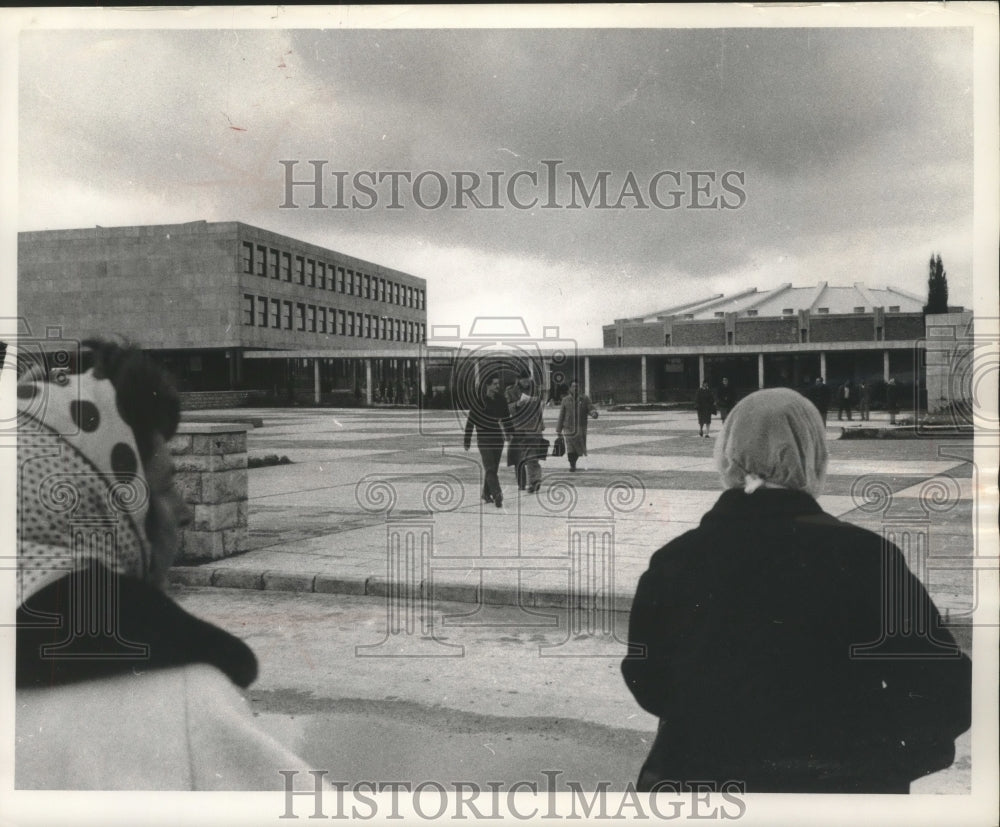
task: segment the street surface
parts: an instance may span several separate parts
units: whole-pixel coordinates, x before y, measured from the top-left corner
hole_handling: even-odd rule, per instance
[[[593,790],[606,781],[614,791],[635,780],[657,723],[634,702],[618,670],[625,648],[627,613],[611,612],[618,634],[602,636],[586,622],[610,616],[569,614],[540,598],[573,595],[576,584],[567,571],[573,531],[585,531],[595,517],[613,521],[613,582],[603,584],[625,610],[652,551],[695,525],[720,494],[710,439],[699,439],[692,412],[604,411],[592,426],[582,472],[570,475],[563,459],[543,462],[543,489],[536,497],[517,493],[511,469],[501,468],[505,508],[482,507],[479,456],[461,449],[462,417],[446,411],[244,409],[210,413],[211,418],[257,417],[263,424],[248,431],[249,456],[288,455],[291,464],[249,470],[249,552],[177,572],[174,589],[185,608],[246,639],[261,661],[261,676],[248,693],[260,723],[302,756],[306,769],[326,769],[330,780],[491,783],[543,782],[545,771]],[[981,601],[973,571],[974,523],[996,525],[996,486],[975,467],[970,439],[843,440],[833,421],[828,429],[829,475],[820,503],[829,513],[872,530],[915,531],[929,543],[928,565],[920,573],[939,607],[957,621],[954,632],[967,652],[972,642],[967,612]],[[971,789],[971,737],[959,738],[955,765],[913,785],[913,792],[965,794]],[[388,550],[412,520],[429,541],[402,569]],[[476,586],[493,597],[480,607],[468,602]],[[537,558],[555,555],[547,570],[532,570]],[[408,590],[435,595],[429,604],[412,599]],[[550,437],[556,412],[545,412]]]
[[[449,788],[457,781],[513,784],[520,781],[544,784],[544,771],[560,773],[559,784],[575,782],[592,791],[603,781],[616,791],[635,779],[655,731],[656,720],[639,708],[627,690],[618,670],[623,646],[612,656],[607,641],[574,639],[567,657],[566,613],[555,609],[545,612],[557,625],[529,625],[544,621],[508,606],[488,606],[490,626],[458,625],[469,605],[435,603],[435,637],[450,646],[429,657],[391,657],[393,644],[378,646],[386,639],[388,602],[379,598],[269,591],[179,587],[174,596],[189,611],[241,636],[256,651],[262,671],[247,695],[261,725],[294,750],[307,764],[297,770],[326,769],[332,781],[435,781]],[[962,794],[969,791],[970,742],[968,733],[958,740],[956,765],[914,784],[913,792]],[[618,614],[623,640],[626,617]]]

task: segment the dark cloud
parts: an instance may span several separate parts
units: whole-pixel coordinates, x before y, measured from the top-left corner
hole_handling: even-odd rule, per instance
[[[879,260],[900,240],[972,237],[972,31],[964,28],[753,29],[339,30],[254,31],[250,30],[40,31],[22,35],[19,113],[21,186],[27,226],[53,220],[45,199],[62,185],[82,194],[92,214],[59,218],[72,224],[107,223],[98,205],[114,204],[114,216],[134,202],[135,223],[157,222],[156,211],[198,211],[183,218],[239,219],[331,244],[348,237],[373,249],[349,251],[376,259],[391,239],[416,239],[435,248],[477,251],[481,261],[523,259],[537,266],[577,272],[596,291],[608,291],[608,276],[629,286],[618,293],[639,297],[643,278],[657,291],[665,276],[699,285],[748,273],[767,278],[775,251],[810,268],[807,281],[816,281],[814,252],[845,245],[848,261]],[[453,187],[453,172],[472,171],[485,183],[477,192],[485,199],[487,173],[535,172],[540,180],[535,208],[516,210],[504,196],[504,209],[384,209],[387,186],[377,209],[283,211],[283,172],[278,159],[291,159],[328,161],[327,170],[440,172]],[[649,203],[648,182],[665,169],[682,175],[685,204],[694,200],[686,173],[702,170],[717,177],[708,200],[720,196],[719,181],[727,171],[738,171],[745,200],[737,210],[658,209]],[[589,188],[605,172],[612,205],[632,173],[648,210],[630,195],[621,209],[544,209],[546,160],[561,161],[555,195],[563,206],[572,199],[571,171]],[[872,226],[883,230],[883,247],[868,249],[851,238],[867,239]]]

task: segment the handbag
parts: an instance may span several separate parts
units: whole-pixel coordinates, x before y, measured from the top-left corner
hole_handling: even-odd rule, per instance
[[[537,459],[544,461],[548,456],[550,445],[549,441],[543,437],[539,436],[537,446]]]
[[[552,457],[561,457],[565,455],[566,450],[564,437],[562,435],[558,435],[552,449]]]

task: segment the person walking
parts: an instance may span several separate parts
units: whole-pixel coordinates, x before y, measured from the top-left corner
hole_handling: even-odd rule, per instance
[[[709,438],[711,418],[716,408],[715,397],[710,389],[707,381],[704,381],[696,393],[695,400],[695,405],[699,429],[699,437]]]
[[[544,430],[543,407],[541,398],[536,393],[533,381],[530,377],[523,377],[518,381],[521,395],[512,408],[512,418],[514,429],[514,436],[507,453],[516,447],[519,462],[517,470],[518,474],[519,488],[533,494],[540,488],[542,475],[540,461],[545,459],[547,451],[542,435]]]
[[[870,421],[870,389],[867,381],[861,380],[857,390],[859,414],[862,421]]]
[[[637,791],[648,792],[663,788],[677,793],[697,783],[720,786],[737,779],[747,793],[908,793],[910,782],[953,763],[956,739],[971,724],[971,662],[958,647],[923,585],[909,569],[901,551],[881,535],[834,518],[818,505],[828,463],[825,429],[816,407],[790,388],[755,391],[736,404],[715,443],[714,455],[724,491],[697,526],[656,550],[639,581],[629,620],[628,653],[620,665],[626,685],[641,707],[660,719],[659,729],[639,775]],[[898,632],[887,636],[887,622]]]
[[[886,388],[886,405],[890,418],[890,425],[896,425],[896,417],[899,410],[898,405],[898,388],[895,378],[891,377],[888,381]]]
[[[838,389],[837,393],[838,407],[838,420],[843,420],[843,415],[846,410],[848,422],[852,420],[852,411],[854,400],[854,390],[851,378],[847,379]]]
[[[181,419],[178,393],[153,361],[132,344],[90,339],[83,343],[82,357],[91,367],[60,385],[26,380],[19,387],[18,499],[15,771],[18,789],[75,790],[284,790],[280,770],[309,766],[257,726],[242,690],[256,679],[259,665],[252,650],[239,638],[185,611],[165,591],[166,575],[178,551],[180,531],[193,515],[174,484],[172,455],[167,446]]]
[[[820,414],[824,426],[826,426],[828,414],[830,398],[830,390],[823,377],[818,376],[810,397]]]
[[[481,496],[484,502],[495,504],[497,508],[502,508],[503,497],[498,475],[498,470],[505,442],[510,439],[512,432],[509,406],[500,388],[500,379],[498,375],[486,380],[483,390],[470,408],[464,432],[464,447],[466,451],[470,450],[473,430],[475,430],[478,449],[481,457],[484,473],[484,482]]]
[[[578,381],[574,379],[569,383],[567,395],[563,397],[556,426],[556,434],[564,436],[566,447],[566,453],[571,471],[576,471],[578,458],[587,454],[587,441],[588,419],[598,419],[598,414],[588,395],[580,395]]]
[[[723,377],[722,382],[716,393],[716,403],[721,423],[724,424],[729,413],[735,403],[735,393],[727,377]]]
[[[514,471],[519,491],[525,489],[524,472],[521,462],[519,441],[513,438],[517,435],[512,432],[511,438],[507,445],[506,466]],[[514,406],[521,394],[518,380],[509,383],[504,387],[503,395],[507,402],[509,410],[513,413]]]

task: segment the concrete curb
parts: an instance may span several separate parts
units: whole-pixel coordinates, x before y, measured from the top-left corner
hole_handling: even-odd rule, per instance
[[[340,594],[359,596],[412,599],[425,597],[431,600],[474,604],[563,609],[573,608],[597,610],[595,595],[571,594],[564,590],[548,588],[519,590],[510,586],[482,586],[422,580],[418,592],[409,585],[378,576],[362,577],[340,576],[318,573],[290,573],[267,570],[256,571],[206,566],[178,566],[169,570],[168,579],[169,586],[275,591],[290,593]],[[961,644],[964,640],[971,647],[972,622],[966,613],[951,619],[949,608],[941,609],[944,625],[951,629]],[[631,610],[633,594],[617,593],[611,597],[611,611],[627,615]]]
[[[596,595],[572,594],[568,591],[550,588],[520,589],[510,586],[490,586],[422,581],[418,590],[411,585],[377,576],[366,577],[336,576],[318,573],[290,573],[267,570],[249,570],[224,567],[215,568],[210,566],[180,566],[169,569],[168,585],[201,588],[205,587],[324,594],[342,594],[373,597],[426,598],[439,601],[492,605],[521,606],[527,608],[577,608],[593,610],[598,608]],[[610,597],[610,611],[627,614],[631,610],[632,594],[616,593]]]

